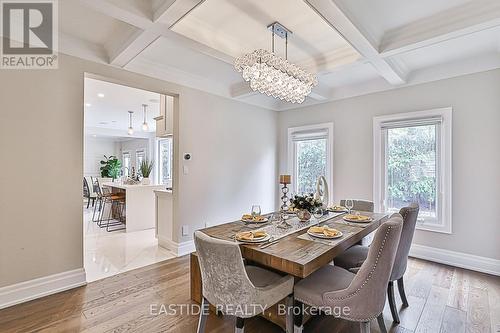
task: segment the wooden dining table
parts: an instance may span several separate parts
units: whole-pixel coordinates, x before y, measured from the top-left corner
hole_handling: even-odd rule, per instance
[[[300,230],[291,233],[281,238],[270,246],[263,248],[258,244],[240,244],[241,254],[248,264],[261,266],[279,273],[293,275],[296,279],[303,279],[322,267],[329,264],[340,254],[348,248],[356,244],[375,230],[389,216],[385,214],[366,212],[359,212],[363,215],[370,216],[373,220],[368,223],[355,223],[343,221],[344,214],[331,214],[320,219],[318,226],[326,225],[342,232],[343,236],[339,239],[329,240],[317,239],[307,234],[308,224]],[[253,225],[248,225],[241,221],[237,221],[202,229],[201,231],[210,236],[215,238],[234,241],[234,233],[256,229]],[[190,262],[191,278],[191,300],[200,303],[202,297],[201,276],[196,253],[192,253]]]

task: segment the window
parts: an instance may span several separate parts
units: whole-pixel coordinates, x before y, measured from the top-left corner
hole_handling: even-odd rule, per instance
[[[292,176],[292,191],[297,194],[310,193],[316,192],[316,184],[319,177],[324,176],[331,187],[331,176],[332,154],[333,144],[332,140],[333,136],[333,123],[323,124],[292,128],[288,129],[289,165],[289,171]]]
[[[146,156],[145,151],[143,150],[137,150],[136,153],[136,171],[138,172],[140,171],[140,167],[143,161],[145,160]]]
[[[172,143],[172,138],[170,137],[168,138],[160,139],[158,142],[158,152],[159,168],[158,166],[159,175],[158,179],[161,184],[166,184],[172,180],[172,158],[173,154]]]
[[[123,175],[125,176],[129,176],[130,174],[130,153],[128,152],[124,152],[122,153],[123,171]]]
[[[400,208],[413,203],[419,204],[420,208],[417,225],[419,229],[451,233],[451,108],[442,109],[374,118],[375,161],[374,194],[378,210],[388,212],[398,212]]]

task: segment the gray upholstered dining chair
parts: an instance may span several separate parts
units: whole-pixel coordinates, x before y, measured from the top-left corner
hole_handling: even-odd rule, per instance
[[[392,316],[395,323],[400,323],[398,312],[396,306],[394,294],[394,281],[397,281],[398,288],[404,308],[409,306],[404,288],[403,276],[407,267],[408,256],[414,233],[419,210],[418,204],[411,204],[410,206],[401,208],[399,213],[403,218],[403,227],[401,237],[398,248],[395,261],[387,289],[387,293]],[[359,267],[368,256],[369,248],[365,246],[355,245],[347,250],[336,258],[334,262],[336,265],[352,271]]]
[[[374,212],[374,203],[371,201],[353,199],[353,210],[358,211]],[[345,208],[345,203],[347,199],[344,199],[340,201],[340,206],[344,206]]]
[[[371,319],[377,318],[381,331],[387,333],[382,314],[385,302],[385,291],[392,269],[402,229],[402,217],[394,216],[376,230],[375,237],[366,259],[356,274],[337,266],[327,265],[313,273],[308,277],[298,282],[294,288],[295,307],[300,307],[304,304],[322,309],[324,313],[330,314],[349,321],[360,322],[361,332],[369,332]],[[294,316],[295,330],[300,333],[302,329],[302,315],[294,307]]]
[[[286,298],[289,307],[291,306],[294,280],[293,276],[284,276],[256,266],[245,265],[242,259],[241,251],[237,243],[213,238],[197,230],[194,235],[194,239],[200,267],[202,280],[202,310],[206,307],[209,303],[215,306],[217,310],[224,314],[237,316],[235,332],[244,332],[244,319],[258,315],[271,306]],[[200,314],[198,326],[198,332],[204,332],[207,318],[207,314],[203,310]],[[287,332],[292,332],[292,316],[288,315],[286,320]]]

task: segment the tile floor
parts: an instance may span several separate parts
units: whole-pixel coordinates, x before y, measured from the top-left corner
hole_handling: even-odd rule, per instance
[[[91,282],[137,268],[145,266],[175,257],[173,253],[157,245],[157,241],[154,235],[154,229],[126,233],[125,230],[111,232],[107,232],[103,229],[99,228],[92,220],[93,208],[86,209],[86,204],[83,210],[84,232],[84,265],[87,277],[87,282]]]

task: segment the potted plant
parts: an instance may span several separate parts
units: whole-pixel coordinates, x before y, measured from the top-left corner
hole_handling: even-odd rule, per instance
[[[143,177],[141,182],[142,182],[143,185],[148,185],[150,184],[150,180],[149,177],[152,171],[154,163],[153,161],[149,161],[148,159],[145,159],[141,162],[140,167],[140,172],[142,176]]]
[[[116,156],[112,156],[112,155],[108,157],[104,155],[105,160],[101,160],[100,162],[101,166],[100,169],[101,173],[101,177],[106,178],[112,178],[114,181],[119,176],[121,168],[121,161],[116,158]]]
[[[314,209],[318,208],[322,206],[322,202],[318,199],[314,198],[314,194],[307,194],[303,195],[296,195],[292,198],[290,207],[291,209],[298,210],[297,214],[298,218],[302,221],[307,221],[311,218],[311,214],[314,210]]]

